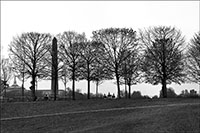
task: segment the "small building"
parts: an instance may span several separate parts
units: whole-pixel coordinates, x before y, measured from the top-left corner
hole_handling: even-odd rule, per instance
[[[7,87],[5,91],[6,91],[5,97],[10,98],[22,97],[22,86],[20,86],[18,85],[16,80],[16,76],[14,76],[14,81],[12,85],[8,87]],[[24,94],[27,92],[29,91],[24,88]]]
[[[8,92],[11,91],[22,91],[22,87],[18,85],[16,80],[16,76],[14,76],[14,81],[13,85],[9,86],[11,87],[8,87],[6,91]]]

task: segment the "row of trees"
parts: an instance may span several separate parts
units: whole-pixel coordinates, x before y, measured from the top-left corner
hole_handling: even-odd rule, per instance
[[[90,82],[95,81],[98,89],[98,86],[103,80],[116,79],[118,98],[120,98],[120,85],[124,84],[126,89],[127,84],[129,87],[129,98],[131,94],[131,85],[141,82],[145,82],[153,84],[162,84],[162,91],[163,97],[167,97],[167,85],[173,82],[181,84],[183,82],[190,80],[197,83],[200,81],[200,33],[196,34],[189,44],[187,45],[180,31],[173,27],[159,26],[157,27],[152,27],[146,30],[140,30],[138,35],[132,28],[111,28],[98,30],[92,32],[93,35],[90,41],[87,39],[84,33],[80,34],[73,31],[68,31],[57,35],[56,37],[58,41],[58,77],[63,80],[65,87],[68,79],[72,80],[72,85],[73,99],[75,99],[75,81],[78,80],[86,79],[88,83],[88,100],[90,97]],[[51,47],[53,37],[49,34],[44,34],[31,32],[29,33],[24,33],[20,36],[15,37],[9,46],[10,54],[10,58],[12,62],[12,66],[17,74],[26,79],[30,77],[32,78],[31,87],[33,97],[35,97],[35,85],[36,79],[50,79],[51,77],[52,54]]]

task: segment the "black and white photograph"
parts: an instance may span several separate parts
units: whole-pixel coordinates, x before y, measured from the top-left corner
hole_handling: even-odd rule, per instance
[[[25,1],[0,0],[1,17],[0,50],[0,104],[1,108],[0,115],[0,132],[3,133],[200,133],[200,1],[133,1],[129,0],[121,1],[104,0],[90,1],[65,1],[63,0],[53,1],[37,0]]]

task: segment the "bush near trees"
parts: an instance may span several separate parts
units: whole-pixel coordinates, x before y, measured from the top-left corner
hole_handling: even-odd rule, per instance
[[[133,91],[132,96],[130,97],[135,98],[142,98],[141,92],[139,91]]]
[[[131,97],[129,98],[136,99],[149,99],[151,98],[147,95],[142,95],[140,91],[133,91],[132,93],[130,92],[131,93]],[[125,90],[121,90],[120,95],[121,93],[121,98],[127,98],[126,95],[126,91]]]
[[[168,88],[167,89],[167,97],[169,98],[173,98],[177,97],[177,95],[174,90],[174,89],[170,87]],[[158,97],[162,98],[163,98],[163,96],[162,91],[163,93],[162,89],[160,92],[160,96]]]
[[[197,91],[196,91],[193,89],[192,88],[189,92],[186,88],[185,90],[182,90],[180,95],[178,97],[192,98],[196,98],[200,97],[199,95],[198,97]]]
[[[153,99],[158,99],[158,96],[156,95],[151,98]]]

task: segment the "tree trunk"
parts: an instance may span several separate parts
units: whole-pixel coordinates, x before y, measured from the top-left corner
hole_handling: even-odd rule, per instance
[[[128,84],[129,90],[129,100],[131,97],[131,84]]]
[[[166,80],[164,78],[162,81],[162,96],[163,98],[167,98],[167,93]]]
[[[5,90],[4,93],[5,91],[4,96],[6,100],[7,95],[6,97],[7,93],[6,95],[7,86],[4,87]]]
[[[5,87],[5,95],[4,96],[6,100],[7,94],[6,89],[7,91],[7,87]]]
[[[127,100],[128,95],[127,97],[127,74],[126,61],[125,63],[125,79],[124,77],[125,83],[125,97]]]
[[[65,101],[66,99],[66,80],[64,81],[65,93]]]
[[[88,94],[87,98],[90,99],[90,72],[89,63],[87,63],[87,74],[88,88]]]
[[[23,71],[23,75],[22,79],[23,77],[22,82],[22,101],[24,101],[24,73]]]
[[[4,92],[4,97],[2,97],[6,99],[6,93],[7,85],[7,81],[3,81],[4,86],[3,90]]]
[[[90,80],[88,78],[88,97],[86,98],[90,99]]]
[[[35,80],[35,91],[37,95],[38,84],[37,79],[37,78]]]
[[[167,98],[167,93],[166,80],[166,76],[167,78],[166,73],[166,59],[165,52],[166,52],[165,48],[166,50],[165,45],[167,44],[163,43],[162,44],[162,52],[163,56],[162,61],[163,59],[162,66],[162,70],[163,74],[162,81],[162,90],[163,98]]]
[[[120,99],[121,98],[120,94],[120,90],[119,77],[118,73],[116,73],[117,86],[118,92],[118,98]]]
[[[35,94],[35,86],[36,78],[35,74],[32,74],[32,79],[31,83],[32,81],[31,85],[32,84],[31,88],[33,101],[36,101],[37,98]]]
[[[127,85],[126,80],[125,78],[125,80],[125,97],[127,100],[127,88],[126,83]]]
[[[98,80],[96,83],[96,97],[98,97]]]
[[[72,87],[72,99],[75,100],[75,70],[73,70],[72,79],[73,80]]]
[[[199,96],[200,94],[200,79],[199,81]]]
[[[166,80],[166,71],[164,63],[165,65],[165,60],[162,67],[163,74],[162,85],[162,96],[163,98],[167,98],[167,93]]]

